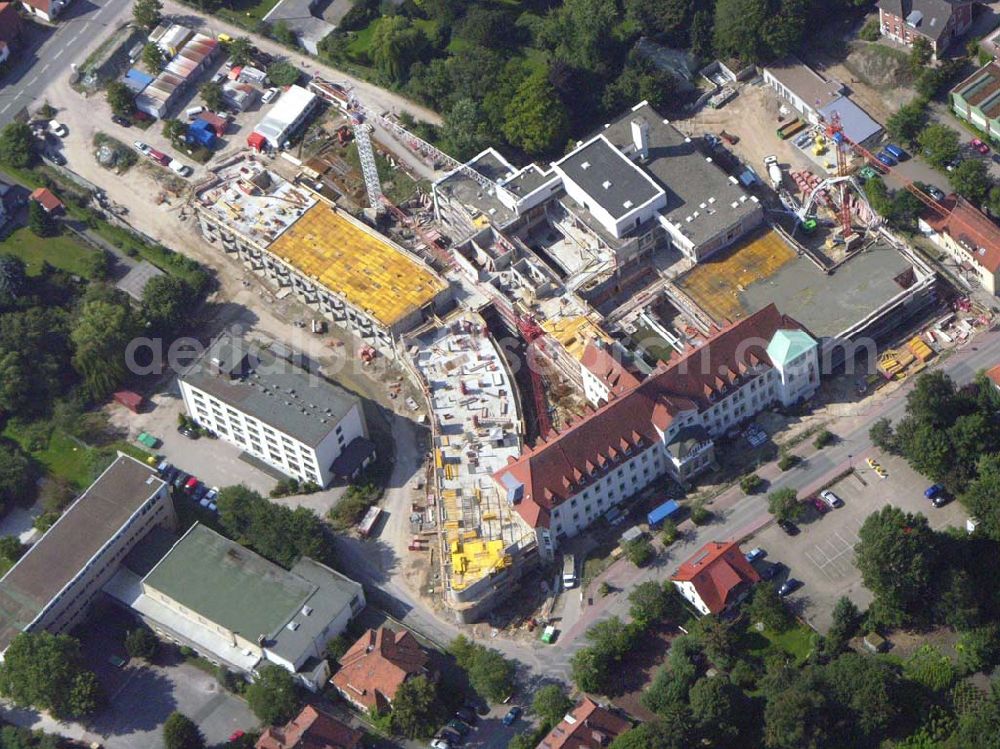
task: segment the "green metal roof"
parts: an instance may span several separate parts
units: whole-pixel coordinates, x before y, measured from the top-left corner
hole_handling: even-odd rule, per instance
[[[782,368],[790,362],[817,345],[816,341],[804,331],[798,330],[781,330],[776,331],[766,350],[769,357],[775,366]]]
[[[158,590],[192,612],[254,642],[260,634],[272,639],[319,587],[299,576],[291,573],[204,526],[196,523],[144,579],[145,586]]]

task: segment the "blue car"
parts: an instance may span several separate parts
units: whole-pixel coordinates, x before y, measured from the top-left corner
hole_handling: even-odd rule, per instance
[[[509,727],[513,725],[520,716],[522,711],[520,707],[515,706],[510,709],[502,719],[503,726]]]
[[[884,147],[884,152],[885,152],[896,160],[901,161],[907,157],[907,153],[899,147],[893,144],[889,144]]]
[[[876,156],[876,159],[883,164],[891,167],[896,165],[897,161],[890,155],[884,151],[880,151]]]
[[[940,484],[934,484],[926,489],[924,493],[926,498],[932,499],[940,494],[944,491],[944,487]]]

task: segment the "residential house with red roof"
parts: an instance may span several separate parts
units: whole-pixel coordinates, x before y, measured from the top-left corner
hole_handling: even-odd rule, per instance
[[[561,539],[573,537],[600,516],[666,474],[683,483],[711,467],[714,462],[714,439],[775,404],[790,405],[813,394],[819,385],[818,343],[798,322],[782,314],[772,304],[711,336],[705,344],[632,386],[563,431],[541,440],[492,476],[501,493],[536,532],[540,553],[551,558]]]
[[[40,187],[33,191],[29,197],[30,200],[37,203],[42,206],[46,213],[53,215],[63,211],[64,205],[55,194],[46,188]]]
[[[311,706],[306,706],[298,715],[282,727],[272,726],[265,729],[255,745],[255,749],[361,749],[364,732],[350,727]]]
[[[991,294],[996,295],[1000,284],[1000,227],[973,205],[957,195],[950,195],[940,203],[942,211],[926,210],[918,222],[918,226],[925,235],[953,259],[966,279],[978,284]]]
[[[22,0],[22,5],[26,11],[46,21],[51,22],[58,17],[68,4],[68,0]]]
[[[399,687],[408,679],[420,675],[429,675],[428,669],[429,657],[413,635],[407,631],[396,632],[381,626],[378,630],[370,629],[339,659],[340,668],[330,681],[346,700],[365,712],[375,709],[381,713],[388,711]]]
[[[615,738],[632,727],[629,721],[585,696],[545,737],[535,749],[601,749],[608,746]]]
[[[899,43],[912,46],[914,39],[921,37],[927,40],[935,54],[939,55],[950,46],[953,41],[967,31],[972,22],[974,0],[878,0],[880,28],[882,35]]]
[[[760,576],[747,561],[736,542],[709,542],[684,563],[671,578],[678,591],[702,614],[720,614],[738,604],[745,598],[754,584],[760,581]]]
[[[1000,390],[1000,365],[995,365],[995,366],[986,371],[986,376],[997,390]]]

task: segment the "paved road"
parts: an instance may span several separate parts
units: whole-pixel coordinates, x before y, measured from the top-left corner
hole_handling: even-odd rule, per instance
[[[131,6],[131,0],[76,0],[54,27],[31,27],[29,46],[14,55],[15,62],[10,71],[0,82],[0,126],[7,124],[23,109],[28,108],[57,77],[70,74],[72,63],[81,64],[89,51],[123,21]]]

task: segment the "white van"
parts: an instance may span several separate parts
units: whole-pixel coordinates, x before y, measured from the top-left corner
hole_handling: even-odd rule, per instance
[[[184,164],[176,159],[172,159],[169,165],[171,169],[181,176],[186,177],[190,176],[193,172],[192,167]]]
[[[186,110],[186,115],[189,120],[193,120],[207,109],[203,106],[196,106]]]
[[[575,557],[571,554],[565,554],[563,558],[563,572],[562,579],[564,588],[569,589],[575,587],[577,583],[577,577],[575,565]]]

